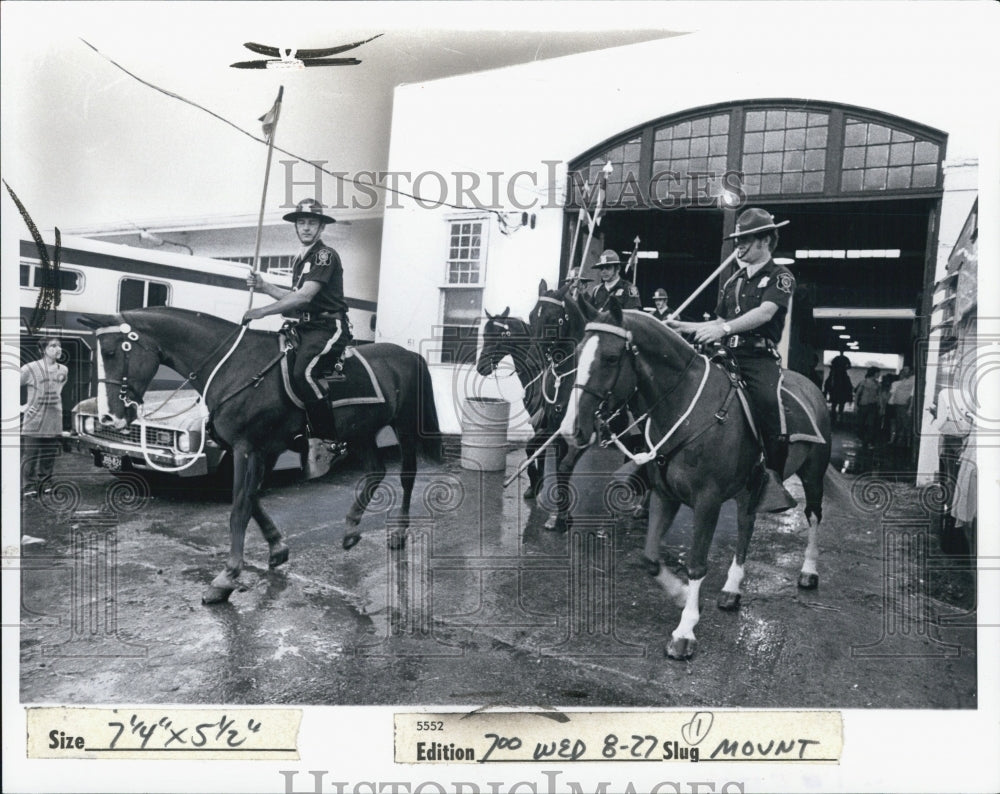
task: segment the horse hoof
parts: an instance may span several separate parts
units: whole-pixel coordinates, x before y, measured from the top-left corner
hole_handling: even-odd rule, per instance
[[[724,611],[735,611],[739,608],[741,600],[741,594],[723,591],[720,594],[717,602],[718,608]]]
[[[233,591],[232,589],[222,588],[211,586],[205,592],[202,597],[202,603],[206,605],[228,602],[230,596]]]
[[[361,539],[361,534],[358,532],[354,532],[345,534],[342,544],[344,550],[349,550],[355,546]]]
[[[391,550],[400,550],[405,548],[407,540],[405,534],[391,534],[387,540],[387,547]]]
[[[813,590],[818,588],[818,580],[819,582],[818,574],[814,573],[800,573],[798,581],[798,588],[805,590]]]
[[[653,560],[643,554],[640,554],[639,561],[642,568],[648,575],[655,577],[659,575],[661,568],[660,560]]]
[[[673,659],[682,660],[689,659],[694,655],[696,647],[696,640],[692,638],[672,638],[668,644],[666,651],[666,656]]]
[[[288,561],[289,557],[289,550],[286,546],[273,552],[269,558],[268,565],[270,569],[274,569]]]

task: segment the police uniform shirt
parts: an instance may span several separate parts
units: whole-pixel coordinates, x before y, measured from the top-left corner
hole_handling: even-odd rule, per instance
[[[662,314],[659,310],[654,310],[651,315],[656,319],[661,322],[665,322],[668,318],[671,313],[671,309],[668,307],[663,310]]]
[[[343,279],[343,269],[338,253],[330,247],[325,245],[322,240],[316,240],[294,265],[292,283],[297,290],[306,282],[311,281],[318,282],[321,286],[320,290],[303,310],[314,314],[327,313],[346,313],[348,307],[344,298]]]
[[[618,278],[609,290],[602,281],[590,288],[589,296],[596,307],[603,310],[611,296],[615,297],[623,309],[641,309],[641,303],[638,291],[635,286],[625,279]]]
[[[734,320],[765,302],[769,301],[779,306],[774,315],[764,324],[744,333],[749,336],[759,336],[775,344],[780,341],[789,302],[795,288],[795,278],[788,269],[770,260],[748,279],[746,268],[740,268],[725,284],[715,311],[718,316],[728,320]]]

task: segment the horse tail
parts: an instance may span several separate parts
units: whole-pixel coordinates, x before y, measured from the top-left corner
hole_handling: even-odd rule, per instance
[[[442,463],[444,459],[443,445],[433,389],[433,384],[429,368],[423,356],[417,355],[418,377],[418,391],[417,395],[419,416],[418,434],[423,454],[435,463]]]

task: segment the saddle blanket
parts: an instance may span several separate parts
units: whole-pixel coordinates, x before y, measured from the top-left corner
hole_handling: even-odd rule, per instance
[[[328,388],[328,398],[332,408],[363,404],[380,404],[386,401],[380,385],[369,362],[363,354],[356,347],[347,347],[343,357],[343,373],[346,379],[342,381],[322,381]],[[293,389],[289,364],[289,358],[286,354],[281,360],[281,371],[285,389],[291,400],[300,408],[304,408],[304,403],[298,392],[300,388],[304,390],[304,384]]]
[[[825,443],[816,418],[812,410],[804,401],[782,384],[781,390],[782,404],[782,426],[783,434],[787,434],[790,443],[803,442],[821,444]],[[740,388],[737,393],[743,408],[755,435],[759,436],[744,389]]]

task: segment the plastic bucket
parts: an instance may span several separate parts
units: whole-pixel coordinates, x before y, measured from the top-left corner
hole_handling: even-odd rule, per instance
[[[466,469],[485,471],[504,471],[506,467],[506,459],[508,448],[507,436],[510,411],[510,403],[500,398],[470,398],[463,404],[461,422],[462,433],[460,466]]]

